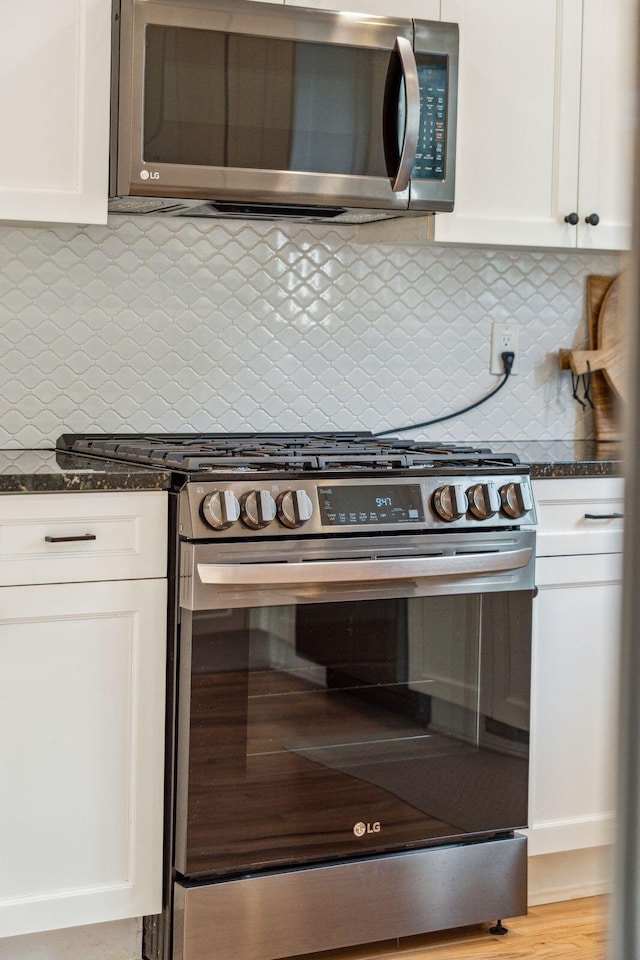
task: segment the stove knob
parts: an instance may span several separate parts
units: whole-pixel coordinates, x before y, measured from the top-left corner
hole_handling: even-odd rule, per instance
[[[310,519],[313,513],[313,506],[310,498],[304,490],[289,490],[281,494],[277,502],[278,517],[283,524],[290,528],[296,528],[300,527]]]
[[[499,511],[501,504],[501,499],[496,485],[492,483],[481,483],[470,487],[467,491],[467,495],[469,502],[469,509],[473,516],[480,520],[488,519],[493,516]]]
[[[202,502],[201,507],[202,516],[206,524],[216,530],[223,530],[229,528],[239,519],[240,509],[238,501],[230,490],[222,491],[217,490],[205,497]]]
[[[457,485],[447,485],[437,489],[433,495],[433,508],[440,518],[448,522],[452,522],[464,516],[468,508],[468,503],[467,498],[461,486]]]
[[[501,504],[503,512],[509,517],[513,519],[519,519],[533,508],[533,500],[529,487],[518,482],[512,482],[507,484],[500,489]]]
[[[266,490],[249,491],[240,499],[241,520],[246,526],[252,529],[258,529],[263,528],[270,524],[276,515],[276,505],[270,493]]]

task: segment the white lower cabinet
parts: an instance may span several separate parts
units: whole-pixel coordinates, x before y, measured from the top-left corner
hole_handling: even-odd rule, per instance
[[[621,594],[621,555],[595,555],[585,556],[544,558],[537,560],[537,582],[539,593],[534,605],[534,631],[531,807],[529,851],[532,856],[610,843],[612,839],[615,776],[617,648]]]
[[[43,583],[0,587],[0,938],[139,916],[161,910],[165,662],[167,588],[162,554],[157,559],[160,575],[153,578],[83,582]],[[136,494],[103,494],[107,516],[111,497],[127,516],[135,507]],[[95,522],[95,496],[59,493],[61,511],[69,506],[68,496],[81,506],[85,497],[89,517]],[[16,520],[29,515],[28,503],[38,501],[37,496],[1,497],[6,512],[7,500],[15,501]],[[156,493],[156,523],[166,527],[166,494]],[[82,542],[65,544],[70,551],[85,548]]]
[[[622,565],[621,542],[622,480],[608,479],[536,481],[534,488],[540,521],[536,581],[539,592],[534,602],[534,631],[532,677],[531,758],[529,855],[554,854],[610,844],[613,838],[618,666]]]

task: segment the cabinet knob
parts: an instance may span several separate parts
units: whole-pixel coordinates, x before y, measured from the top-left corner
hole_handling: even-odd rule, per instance
[[[573,226],[577,225],[579,221],[579,216],[576,212],[572,212],[564,217],[564,221],[569,224]]]
[[[594,226],[598,225],[600,218],[596,213],[592,213],[585,218],[585,222],[590,225]]]

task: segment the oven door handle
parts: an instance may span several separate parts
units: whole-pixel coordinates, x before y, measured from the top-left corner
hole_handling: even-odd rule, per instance
[[[326,583],[408,580],[430,577],[476,576],[513,570],[527,566],[533,556],[531,547],[513,550],[426,557],[404,557],[387,559],[342,560],[270,563],[197,563],[198,576],[203,584],[234,586],[269,585],[292,585],[299,586]]]

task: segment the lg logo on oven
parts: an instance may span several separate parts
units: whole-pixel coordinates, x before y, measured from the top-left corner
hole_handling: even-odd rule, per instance
[[[381,830],[381,823],[377,821],[376,822],[370,823],[359,822],[354,825],[353,830],[354,835],[359,838],[363,837],[366,834],[370,834],[379,833]]]
[[[142,180],[146,180],[150,179],[155,180],[159,180],[160,176],[159,172],[155,171],[149,171],[145,169],[142,169],[139,175]]]

